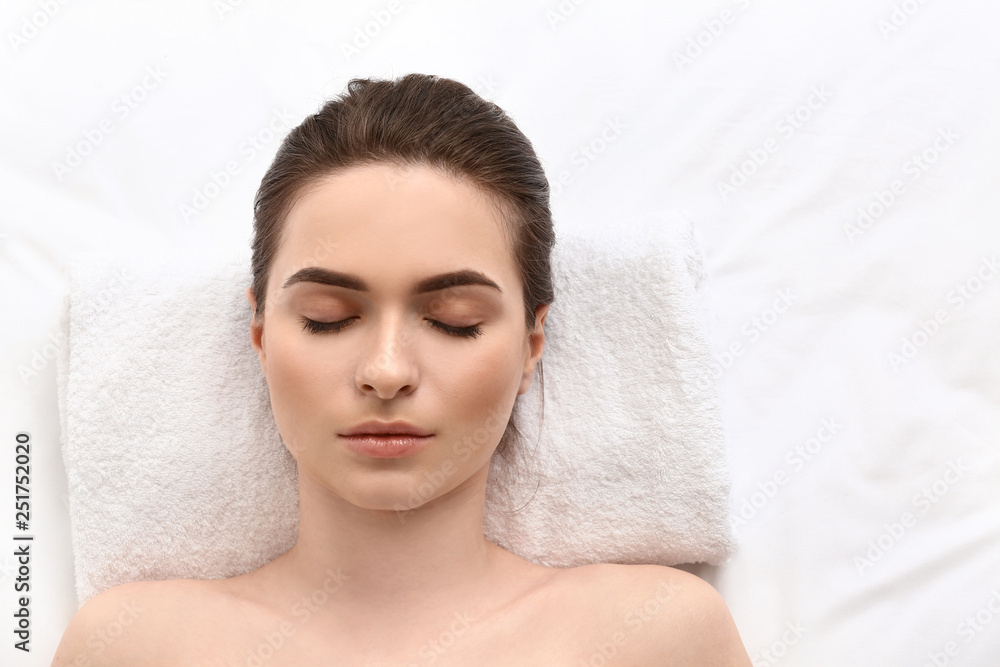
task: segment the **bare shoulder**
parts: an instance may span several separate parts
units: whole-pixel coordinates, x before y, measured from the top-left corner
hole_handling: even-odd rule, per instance
[[[181,605],[193,595],[200,596],[208,595],[211,591],[194,580],[132,581],[106,590],[89,599],[75,614],[64,632],[51,667],[86,665],[96,667],[143,664],[170,664],[176,661],[172,650],[176,642],[164,641],[181,631],[179,624],[184,617]]]
[[[699,577],[679,569],[656,565],[598,564],[569,569],[566,573],[580,594],[601,605],[600,623],[594,651],[615,654],[622,664],[691,666],[709,664],[728,667],[750,667],[751,663],[727,606],[714,587]]]

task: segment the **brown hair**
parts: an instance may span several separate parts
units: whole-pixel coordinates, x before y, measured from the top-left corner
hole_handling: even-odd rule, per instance
[[[387,163],[403,167],[429,165],[452,177],[465,180],[482,192],[495,207],[521,278],[526,327],[530,332],[535,326],[535,307],[554,302],[550,258],[555,238],[549,203],[549,183],[530,142],[503,110],[458,81],[413,72],[394,80],[352,79],[348,84],[346,93],[325,103],[317,114],[309,116],[285,137],[261,182],[254,201],[254,236],[252,242],[252,288],[256,301],[254,319],[262,324],[270,268],[281,242],[285,217],[306,187],[327,176],[355,166]],[[520,436],[513,411],[496,451],[503,457]],[[537,365],[544,412],[544,383],[541,359]]]

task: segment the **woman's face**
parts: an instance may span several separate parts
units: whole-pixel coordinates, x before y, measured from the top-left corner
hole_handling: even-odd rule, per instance
[[[525,327],[521,280],[494,210],[476,189],[428,167],[356,166],[308,188],[288,214],[282,242],[270,271],[263,326],[253,325],[251,338],[267,380],[273,412],[282,438],[298,464],[300,483],[304,474],[353,504],[368,509],[409,510],[476,480],[485,483],[487,464],[504,431],[516,397],[527,390],[544,345],[545,305],[537,308],[534,336]],[[404,456],[381,458],[353,451],[342,434],[368,420],[406,421],[433,434],[422,449]],[[470,283],[441,288],[428,279],[459,271],[477,272],[496,286]],[[313,332],[305,321],[342,324],[342,329]]]

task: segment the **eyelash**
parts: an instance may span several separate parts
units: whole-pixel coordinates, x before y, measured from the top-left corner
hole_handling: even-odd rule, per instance
[[[299,319],[303,324],[303,330],[315,334],[331,332],[338,332],[347,326],[354,318],[349,318],[336,322],[327,323],[314,321],[308,318],[303,317]],[[433,320],[429,320],[433,326],[444,332],[458,337],[475,338],[482,334],[482,330],[480,326],[476,325],[468,327],[455,327]]]

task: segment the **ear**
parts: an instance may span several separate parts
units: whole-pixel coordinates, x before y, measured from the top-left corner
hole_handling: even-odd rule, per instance
[[[255,316],[251,322],[250,336],[251,344],[258,355],[262,369],[266,376],[266,354],[264,350],[264,336],[263,325]],[[247,287],[246,292],[246,296],[250,304],[252,313],[256,313],[256,300],[251,288]]]
[[[533,377],[534,368],[541,359],[544,349],[545,336],[544,325],[550,304],[542,304],[535,308],[535,326],[528,338],[528,355],[525,361],[518,395],[524,394],[530,387]]]

